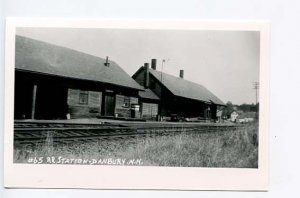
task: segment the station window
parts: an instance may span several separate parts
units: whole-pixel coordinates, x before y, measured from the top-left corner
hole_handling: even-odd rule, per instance
[[[89,92],[88,91],[80,90],[79,95],[79,104],[86,105],[88,104],[88,100]]]

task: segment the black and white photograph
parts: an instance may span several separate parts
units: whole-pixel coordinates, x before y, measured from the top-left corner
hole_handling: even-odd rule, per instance
[[[260,117],[267,115],[260,111],[261,61],[261,31],[257,29],[243,30],[176,28],[149,28],[77,27],[16,26],[14,34],[10,36],[14,40],[13,75],[13,142],[12,159],[14,165],[65,167],[123,167],[208,168],[213,170],[215,168],[252,171],[259,170],[261,157],[260,149],[267,146],[266,141],[260,141],[260,133],[267,133],[260,130]]]
[[[259,102],[257,92],[259,88],[259,31],[208,31],[162,30],[95,29],[53,28],[16,28],[15,61],[14,142],[14,163],[93,164],[194,167],[215,167],[258,168],[258,120]]]
[[[299,197],[300,159],[299,129],[300,95],[300,41],[299,37],[300,1],[219,0],[153,0],[149,1],[129,0],[62,0],[0,0],[0,78],[2,82],[0,113],[3,128],[0,137],[0,184],[0,197],[61,198],[103,197],[132,198],[199,198],[254,198]]]

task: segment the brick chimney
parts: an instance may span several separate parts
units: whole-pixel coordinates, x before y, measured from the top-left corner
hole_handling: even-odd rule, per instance
[[[157,60],[155,59],[151,59],[151,68],[154,70],[156,70],[156,66]]]
[[[144,79],[144,86],[145,88],[149,88],[149,63],[144,63],[144,67],[145,71],[144,76],[145,74]]]
[[[109,64],[108,56],[106,56],[106,60],[104,64],[105,66],[109,67],[110,63]]]
[[[179,77],[183,79],[184,77],[184,70],[180,70],[180,72]]]

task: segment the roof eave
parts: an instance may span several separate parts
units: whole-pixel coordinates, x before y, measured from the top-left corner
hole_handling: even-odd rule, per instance
[[[81,80],[97,83],[109,84],[110,85],[117,86],[125,88],[133,89],[139,91],[144,91],[144,90],[141,86],[141,88],[125,86],[117,84],[105,82],[93,80],[88,79],[84,79],[72,77],[61,75],[52,74],[40,72],[28,70],[21,69],[19,68],[15,68],[16,71],[24,72],[29,73],[41,75],[52,76],[57,77],[70,79],[77,80]]]

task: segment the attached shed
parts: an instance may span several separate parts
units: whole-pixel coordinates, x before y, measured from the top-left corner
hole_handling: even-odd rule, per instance
[[[205,119],[217,119],[217,111],[220,107],[225,106],[223,102],[216,96],[211,92],[203,86],[193,82],[184,79],[184,75],[183,70],[180,71],[180,75],[178,77],[161,72],[156,70],[156,65],[149,68],[147,64],[143,65],[145,66],[140,67],[138,71],[133,75],[133,79],[134,79],[141,85],[147,85],[151,91],[159,97],[159,115],[164,116],[170,117],[174,115],[185,117],[197,117]]]
[[[149,89],[145,89],[145,91],[140,91],[139,94],[139,100],[141,117],[142,119],[151,120],[157,120],[158,112],[159,98],[154,92]]]
[[[138,104],[139,91],[144,89],[137,83],[116,63],[107,58],[105,59],[63,47],[32,39],[20,36],[16,36],[15,71],[15,119],[64,119],[70,116],[72,118],[90,118],[98,116],[113,117],[117,115],[120,117],[132,117],[131,110],[132,105]]]

